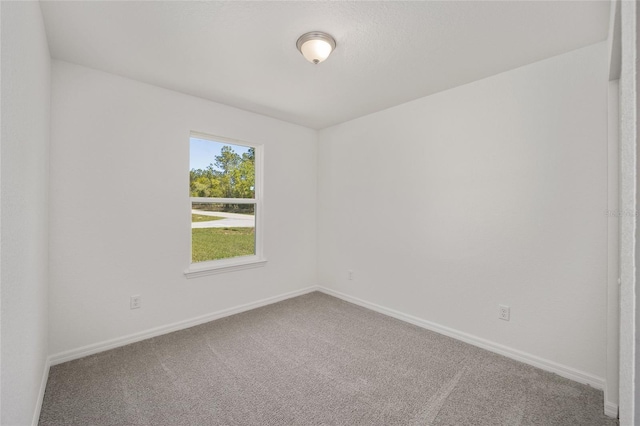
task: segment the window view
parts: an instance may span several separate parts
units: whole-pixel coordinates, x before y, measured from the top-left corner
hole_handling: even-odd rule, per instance
[[[190,189],[192,221],[191,227],[192,237],[191,262],[196,263],[245,256],[256,255],[256,218],[258,202],[256,191],[256,153],[254,147],[233,144],[226,142],[213,140],[202,137],[192,136],[190,140]]]

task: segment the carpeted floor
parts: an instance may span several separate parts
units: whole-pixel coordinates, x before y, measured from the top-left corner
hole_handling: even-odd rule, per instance
[[[261,308],[52,367],[41,412],[40,425],[425,425],[616,425],[617,421],[604,416],[602,392],[495,354],[319,293],[312,293]]]

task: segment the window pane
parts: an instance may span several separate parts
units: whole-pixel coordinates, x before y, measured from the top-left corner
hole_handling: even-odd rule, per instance
[[[197,138],[192,136],[190,140],[190,197],[231,198],[255,198],[255,148]]]
[[[232,204],[204,203],[192,202],[192,263],[243,256],[247,256],[256,254],[255,230],[256,204]]]

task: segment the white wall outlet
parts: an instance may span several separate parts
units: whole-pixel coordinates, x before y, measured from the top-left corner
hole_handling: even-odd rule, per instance
[[[141,296],[139,295],[132,295],[130,298],[130,309],[136,309],[141,308]]]
[[[347,272],[347,276],[348,280],[354,280],[354,271],[352,270],[348,270]]]
[[[503,320],[508,321],[510,320],[510,307],[505,305],[499,305],[499,314],[498,318]]]

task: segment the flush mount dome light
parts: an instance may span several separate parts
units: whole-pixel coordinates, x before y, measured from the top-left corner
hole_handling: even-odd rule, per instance
[[[318,31],[314,31],[301,35],[297,41],[296,45],[298,49],[307,60],[315,64],[322,62],[327,59],[327,58],[336,47],[336,41],[328,34]]]

